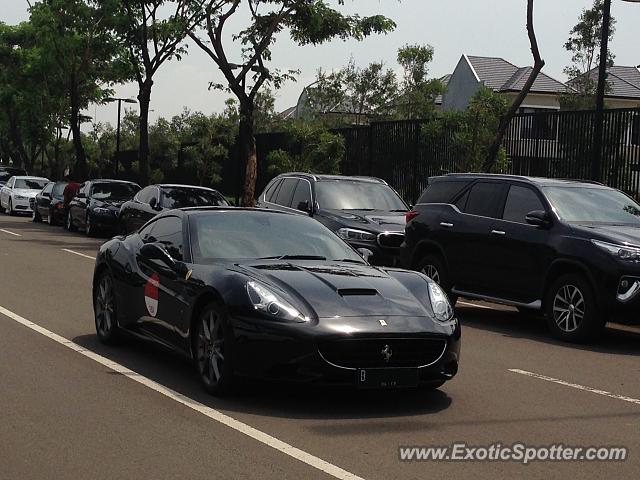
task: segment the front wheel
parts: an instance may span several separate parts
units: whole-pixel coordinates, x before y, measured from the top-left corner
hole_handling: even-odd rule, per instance
[[[12,203],[12,199],[10,198],[8,203],[8,207],[7,212],[10,216],[15,216],[15,213],[13,209]]]
[[[34,208],[33,215],[32,219],[34,223],[42,223],[42,218],[37,208]]]
[[[100,276],[94,289],[94,313],[96,332],[100,341],[105,344],[112,344],[116,342],[119,334],[119,328],[117,324],[116,309],[116,303],[113,279],[108,272],[104,272]]]
[[[194,355],[202,384],[207,391],[215,395],[224,395],[231,391],[233,380],[233,339],[225,310],[218,303],[211,303],[204,310],[197,322],[194,332],[193,345]]]
[[[458,297],[451,292],[452,287],[447,268],[446,268],[444,260],[438,255],[429,254],[421,259],[418,263],[416,270],[422,273],[430,278],[441,287],[447,294],[453,307],[456,303]]]
[[[546,298],[546,310],[548,326],[554,335],[561,340],[572,342],[583,342],[593,338],[602,331],[606,323],[606,319],[598,307],[592,287],[583,276],[576,274],[567,274],[557,279],[548,290]]]
[[[71,211],[69,210],[66,215],[65,220],[65,224],[64,226],[66,230],[71,232],[75,230],[75,226],[74,226],[72,218]]]

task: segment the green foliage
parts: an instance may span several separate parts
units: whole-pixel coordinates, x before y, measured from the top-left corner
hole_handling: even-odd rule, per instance
[[[462,112],[445,112],[424,125],[422,131],[422,140],[425,144],[439,148],[445,148],[437,142],[447,142],[447,148],[451,148],[456,159],[455,172],[482,172],[483,164],[493,140],[500,121],[501,116],[505,114],[508,108],[508,102],[506,98],[490,89],[483,87],[473,96],[467,109]],[[505,150],[501,147],[494,172],[505,171],[507,159]],[[446,168],[442,167],[444,173]]]
[[[296,171],[323,174],[339,174],[341,161],[345,153],[345,142],[342,135],[331,132],[323,126],[317,123],[298,121],[289,124],[285,132],[286,136],[286,148],[272,151],[267,157],[268,171],[274,175],[286,172]]]
[[[402,84],[400,88],[401,94],[397,102],[396,117],[403,119],[422,119],[431,117],[436,111],[435,100],[437,96],[444,94],[446,88],[440,80],[428,78],[428,64],[433,60],[434,50],[430,45],[424,45],[406,45],[398,50],[397,60],[404,72]]]

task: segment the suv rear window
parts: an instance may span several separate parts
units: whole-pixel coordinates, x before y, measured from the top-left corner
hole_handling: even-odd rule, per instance
[[[458,180],[454,181],[437,181],[429,185],[418,201],[418,203],[451,203],[455,196],[465,188],[470,182],[463,180]]]

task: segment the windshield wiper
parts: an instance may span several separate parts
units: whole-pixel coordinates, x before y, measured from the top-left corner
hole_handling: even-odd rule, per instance
[[[256,259],[258,260],[326,260],[326,257],[322,256],[304,255],[284,255],[280,256],[264,257]]]
[[[354,259],[344,258],[346,259],[335,259],[332,261],[339,262],[349,263],[360,264],[364,264],[364,261],[362,261]]]

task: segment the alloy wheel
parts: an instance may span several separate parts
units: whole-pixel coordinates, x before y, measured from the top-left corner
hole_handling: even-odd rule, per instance
[[[115,312],[114,305],[115,299],[113,293],[113,287],[111,278],[107,275],[104,275],[100,281],[96,295],[95,302],[95,314],[96,328],[101,338],[109,338],[113,332],[115,320]]]
[[[554,298],[553,305],[553,316],[558,328],[565,332],[570,333],[576,331],[581,325],[585,316],[585,300],[583,295],[579,288],[573,285],[563,285],[557,292]]]
[[[437,269],[434,265],[430,264],[424,266],[420,273],[422,273],[432,279],[436,284],[440,285],[441,283],[441,278],[439,273]]]
[[[222,377],[224,365],[224,332],[221,315],[214,311],[210,311],[209,314],[203,317],[200,325],[197,343],[197,356],[200,375],[207,386],[212,386],[218,384]]]

